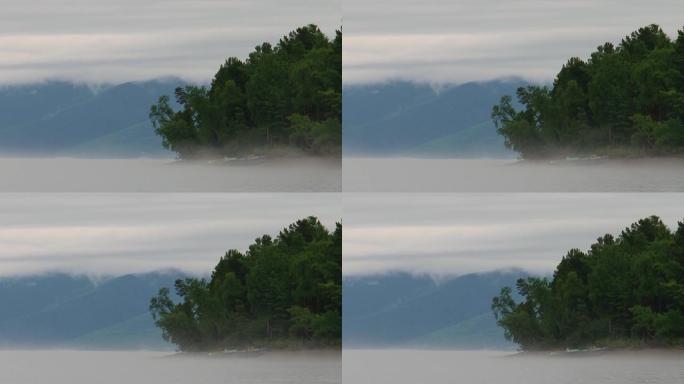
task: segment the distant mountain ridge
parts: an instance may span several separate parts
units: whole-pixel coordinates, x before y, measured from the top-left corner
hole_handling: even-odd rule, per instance
[[[514,286],[517,279],[528,275],[524,271],[514,270],[472,274],[436,281],[428,276],[415,276],[405,273],[394,273],[383,275],[344,278],[343,283],[343,342],[346,347],[413,347],[459,349],[512,348],[513,344],[505,340],[502,329],[497,326],[490,308],[492,298],[505,286]]]
[[[162,340],[160,330],[155,327],[148,308],[150,298],[162,287],[172,288],[174,282],[183,273],[170,271],[126,275],[95,282],[87,277],[59,274],[6,278],[0,279],[0,302],[3,306],[0,316],[0,346],[18,347],[65,347],[107,349],[126,349],[137,348],[172,349],[171,345]]]
[[[115,157],[156,157],[173,155],[161,147],[161,139],[154,132],[148,116],[150,107],[162,94],[171,95],[176,87],[184,84],[182,80],[172,78],[95,87],[58,81],[26,85],[6,86],[0,87],[0,155]]]
[[[187,84],[181,80],[172,78],[94,87],[87,85],[56,81],[28,85],[0,86],[0,155],[11,156],[141,157],[174,156],[171,152],[161,148],[161,138],[154,133],[148,116],[150,107],[162,95],[172,95],[175,88]],[[444,86],[437,90],[427,84],[400,82],[372,85],[343,86],[343,149],[346,155],[402,155],[424,157],[510,157],[516,155],[504,147],[502,137],[497,134],[490,117],[491,109],[503,95],[514,95],[517,87],[528,84],[520,78]]]
[[[457,85],[447,85],[437,90],[428,85],[405,82],[392,82],[384,84],[347,86],[343,88],[343,142],[345,155],[403,155],[425,157],[512,157],[514,153],[505,148],[503,138],[497,133],[490,116],[492,107],[499,102],[502,96],[515,94],[516,88],[528,84],[520,79],[509,79],[484,82],[473,82]]]

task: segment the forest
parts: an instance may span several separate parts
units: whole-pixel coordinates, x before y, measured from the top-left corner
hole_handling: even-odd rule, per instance
[[[163,338],[176,345],[180,351],[215,351],[256,348],[290,349],[339,347],[341,343],[342,226],[338,223],[332,232],[325,228],[316,217],[310,217],[297,221],[281,231],[274,239],[266,234],[256,239],[244,253],[231,249],[220,259],[209,279],[189,278],[175,280],[175,295],[167,288],[162,288],[156,297],[151,298],[149,308],[156,325],[161,329]]]
[[[506,146],[528,159],[564,156],[599,155],[618,157],[667,156],[684,153],[684,30],[678,30],[676,39],[672,39],[657,25],[649,25],[631,33],[616,46],[609,42],[598,47],[586,61],[576,57],[570,58],[557,74],[552,86],[530,86],[518,88],[516,104],[510,95],[503,96],[499,104],[492,108],[492,118],[499,134],[504,137]]]
[[[255,48],[244,61],[235,57],[228,58],[214,76],[210,86],[186,86],[175,89],[175,103],[166,95],[161,96],[156,104],[151,107],[149,116],[156,133],[162,137],[162,146],[175,152],[180,159],[207,157],[230,157],[272,153],[286,149],[317,156],[338,156],[341,152],[342,31],[337,30],[334,39],[330,39],[314,24],[295,29],[274,45],[265,42]]]
[[[520,345],[523,350],[531,350],[601,346],[613,347],[618,346],[684,346],[684,222],[679,222],[676,231],[671,231],[656,215],[640,220],[622,231],[618,237],[607,234],[597,239],[586,253],[574,248],[568,251],[556,268],[552,278],[530,277],[516,281],[517,295],[513,295],[510,287],[503,288],[499,296],[493,298],[492,309],[499,325],[504,329],[506,338]]]

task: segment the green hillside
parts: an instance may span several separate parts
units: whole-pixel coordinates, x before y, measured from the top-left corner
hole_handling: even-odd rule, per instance
[[[110,325],[82,335],[69,341],[68,344],[81,348],[106,349],[174,349],[173,345],[164,341],[161,337],[161,332],[154,325],[154,324],[148,311],[115,324]]]
[[[509,157],[514,154],[504,146],[504,140],[499,137],[491,120],[491,104],[497,102],[500,98],[527,83],[518,79],[454,85],[445,85],[436,90],[429,85],[404,82],[348,86],[343,89],[343,119],[344,152],[349,155],[398,155],[446,157]]]
[[[154,132],[151,125],[148,121],[142,121],[88,141],[80,143],[71,147],[57,151],[57,155],[87,157],[119,157],[123,156],[132,157],[171,157],[172,153],[162,148],[160,144],[160,139]]]
[[[428,276],[415,276],[404,273],[344,278],[343,331],[344,345],[351,347],[406,347],[472,349],[508,349],[513,345],[506,341],[502,330],[498,328],[490,310],[491,294],[527,275],[521,271],[501,271],[477,274],[470,274],[435,280]]]
[[[174,156],[162,147],[162,141],[155,133],[149,118],[149,105],[153,103],[160,93],[171,92],[176,87],[185,83],[177,79],[166,79],[95,87],[61,82],[56,82],[0,87],[0,155],[69,156],[106,157]]]
[[[92,348],[97,349],[128,349],[133,348],[168,349],[173,346],[164,342],[148,311],[148,299],[162,287],[173,283],[180,273],[155,272],[137,275],[128,275],[106,278],[95,281],[85,276],[75,276],[64,274],[52,274],[17,277],[5,277],[0,282],[0,300],[3,304],[3,309],[0,313],[0,346]]]
[[[497,134],[493,123],[489,120],[487,120],[462,129],[455,133],[444,136],[422,144],[406,151],[405,154],[413,156],[446,157],[500,157],[509,155],[500,150],[504,144],[504,140],[501,136]]]
[[[443,349],[455,348],[462,349],[476,349],[489,348],[493,349],[510,348],[515,348],[515,344],[511,343],[507,345],[504,341],[504,331],[496,324],[496,320],[491,312],[481,314],[431,332],[406,342],[406,346]]]

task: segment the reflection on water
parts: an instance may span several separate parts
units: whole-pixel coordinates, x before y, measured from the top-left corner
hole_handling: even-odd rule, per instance
[[[105,159],[43,158],[0,158],[0,192],[318,192],[341,191],[341,165],[339,159],[310,158],[293,158],[235,165],[213,165],[205,163],[182,163],[167,159]]]
[[[426,351],[404,350],[344,350],[343,355],[343,382],[357,384],[412,384],[419,383],[442,384],[464,383],[471,384],[516,383],[535,384],[563,384],[567,383],[606,384],[652,383],[667,384],[684,384],[684,352],[657,352],[653,351],[612,353],[599,355],[529,356],[514,355],[509,352],[479,351]]]
[[[312,384],[341,383],[341,361],[339,353],[333,352],[268,354],[260,357],[248,358],[233,357],[225,358],[175,356],[162,352],[104,352],[82,351],[0,351],[0,383],[23,384],[48,383],[61,384],[119,384],[124,383],[161,384],[182,383],[205,384],[223,383],[232,384],[279,384],[284,383]]]
[[[678,192],[684,191],[684,159],[649,159],[564,162],[560,163],[538,162],[534,163],[495,159],[423,159],[401,158],[344,158],[343,163],[343,191],[356,192],[516,192]]]

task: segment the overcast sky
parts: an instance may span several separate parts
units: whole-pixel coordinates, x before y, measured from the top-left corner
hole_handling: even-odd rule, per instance
[[[436,82],[460,82],[510,76],[521,76],[535,80],[549,80],[569,56],[585,56],[603,41],[615,41],[639,27],[651,23],[659,23],[672,35],[683,25],[684,3],[678,0],[519,0],[514,2],[494,0],[431,0],[418,2],[405,0],[287,0],[62,0],[0,0],[0,84],[34,82],[54,78],[90,82],[118,82],[176,75],[194,81],[207,81],[227,56],[243,57],[261,41],[274,41],[293,28],[308,23],[318,23],[329,35],[341,25],[344,14],[344,81],[349,84],[401,79]]]
[[[0,0],[0,84],[32,82],[53,78],[97,83],[139,80],[167,76],[179,76],[192,81],[208,81],[221,63],[229,56],[245,57],[252,48],[264,41],[276,42],[283,35],[300,26],[311,23],[317,24],[330,36],[341,24],[341,0],[60,0]]]
[[[513,76],[519,76],[538,81],[550,81],[568,57],[577,56],[586,58],[595,47],[606,41],[618,42],[624,36],[644,25],[659,23],[672,37],[684,24],[684,2],[680,0],[520,0],[512,1],[490,0],[434,0],[420,1],[398,0],[343,0],[345,42],[344,47],[344,80],[345,84],[377,82],[393,79],[435,82],[463,82]]]
[[[600,236],[607,233],[616,234],[637,220],[654,214],[660,216],[668,226],[675,227],[678,220],[684,219],[684,196],[676,194],[580,194],[522,194],[507,193],[503,194],[344,194],[344,272],[346,276],[399,271],[437,275],[453,275],[510,268],[520,268],[537,273],[550,273],[570,248],[585,250]]]
[[[48,271],[109,275],[173,268],[200,274],[209,273],[221,256],[229,249],[245,250],[252,241],[263,234],[276,235],[283,228],[298,219],[313,215],[318,217],[330,230],[341,217],[340,194],[316,194],[166,194],[3,194],[0,207],[0,276],[38,273]]]

